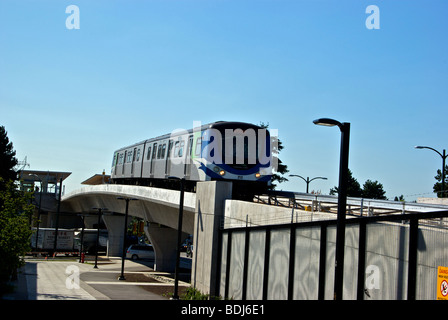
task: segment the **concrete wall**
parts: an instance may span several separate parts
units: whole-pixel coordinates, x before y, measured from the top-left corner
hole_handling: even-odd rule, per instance
[[[224,228],[230,228],[247,226],[252,226],[278,224],[296,222],[303,222],[325,220],[336,219],[336,214],[314,211],[307,211],[298,209],[281,207],[262,204],[229,199],[225,201],[225,213]]]
[[[417,203],[429,204],[442,205],[448,205],[448,198],[434,198],[421,197],[417,198]]]
[[[196,201],[196,208],[194,220],[194,236],[193,240],[194,246],[194,251],[192,267],[192,285],[203,293],[208,293],[213,296],[217,296],[218,290],[216,281],[218,265],[218,256],[219,230],[220,224],[224,215],[224,201],[231,198],[232,190],[232,186],[231,182],[212,181],[213,182],[201,182],[197,184]]]

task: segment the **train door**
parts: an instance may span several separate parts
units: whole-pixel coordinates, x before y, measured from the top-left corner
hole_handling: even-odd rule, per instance
[[[187,144],[185,160],[184,171],[184,175],[186,179],[188,179],[190,178],[191,170],[191,156],[193,141],[193,137],[191,134],[188,139],[188,143]]]
[[[152,151],[152,145],[151,143],[147,143],[145,146],[146,158],[144,159],[142,159],[142,177],[145,178],[149,178],[150,170],[150,162]],[[142,158],[144,158],[143,156]]]
[[[165,175],[168,176],[170,175],[171,169],[171,156],[172,156],[171,152],[173,145],[173,140],[169,140],[168,144],[168,148],[167,153],[165,167]]]
[[[125,165],[127,157],[127,151],[124,152],[123,162],[122,171],[122,175],[124,175],[125,171]]]
[[[131,168],[131,176],[133,176],[134,172],[134,166],[136,158],[137,150],[137,148],[134,148],[132,157]]]
[[[119,157],[119,153],[118,151],[115,155],[113,162],[114,164],[114,174],[116,177],[118,164]]]
[[[153,145],[152,158],[151,156],[150,167],[150,176],[151,178],[154,177],[154,163],[157,153],[157,143],[154,143]]]

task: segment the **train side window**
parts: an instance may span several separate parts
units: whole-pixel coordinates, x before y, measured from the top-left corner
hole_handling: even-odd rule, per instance
[[[140,156],[140,148],[139,149],[138,147],[136,156],[136,160],[138,163]]]
[[[199,157],[200,155],[201,157],[201,145],[202,139],[200,136],[198,139],[197,137],[195,152],[195,156]]]
[[[177,141],[176,140],[174,149],[173,154],[173,156],[176,157],[178,156],[179,148],[179,141]]]
[[[181,140],[180,142],[180,146],[178,154],[179,157],[182,157],[183,155],[183,151],[185,143],[185,141]]]
[[[157,159],[161,159],[162,151],[162,145],[160,144],[158,148],[157,155]]]
[[[150,160],[151,152],[151,146],[149,146],[148,149],[147,156],[147,160]]]
[[[157,143],[154,143],[153,148],[152,160],[153,159],[155,159],[157,154]]]
[[[112,167],[116,166],[118,158],[118,153],[114,154],[114,155],[112,163]]]
[[[164,159],[165,158],[166,148],[166,144],[165,142],[162,146],[162,151],[161,158]]]
[[[192,143],[193,145],[193,138],[194,137],[190,136],[188,142],[188,149],[187,151],[189,156],[191,156],[191,152],[193,147]]]

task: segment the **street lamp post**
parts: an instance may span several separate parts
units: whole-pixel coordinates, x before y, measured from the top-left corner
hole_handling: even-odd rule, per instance
[[[185,178],[180,178],[172,176],[171,176],[167,179],[178,180],[180,181],[180,199],[179,208],[178,225],[177,242],[176,255],[175,278],[175,283],[174,287],[173,300],[179,300],[178,289],[179,274],[180,262],[180,250],[182,238],[182,227],[183,213],[184,191],[184,186]]]
[[[309,193],[309,183],[314,180],[319,179],[327,180],[327,178],[325,177],[315,177],[311,179],[310,180],[308,176],[305,180],[305,178],[299,175],[291,174],[288,176],[293,177],[298,177],[302,179],[306,182],[306,193]]]
[[[98,268],[97,264],[98,258],[99,239],[100,228],[101,216],[103,210],[107,210],[107,208],[99,208],[95,207],[92,209],[97,210],[98,210],[98,214],[97,229],[96,244],[96,248],[95,263],[94,268]]]
[[[335,260],[334,300],[342,300],[343,286],[344,258],[345,236],[345,228],[346,208],[347,196],[348,174],[349,148],[350,123],[341,123],[335,120],[326,118],[321,118],[313,121],[315,125],[333,126],[337,125],[341,132],[341,141],[340,160],[339,177],[338,198],[337,221],[336,247]]]
[[[423,146],[415,146],[416,149],[429,149],[434,151],[441,156],[442,160],[442,172],[441,170],[442,176],[442,183],[441,198],[444,198],[445,196],[445,161],[447,156],[446,151],[447,150],[443,149],[443,153],[441,153],[435,149],[431,147]]]
[[[125,214],[124,228],[123,235],[123,240],[122,257],[121,274],[118,280],[126,280],[124,274],[124,268],[126,251],[125,242],[126,241],[127,225],[128,215],[129,201],[135,200],[139,200],[138,199],[130,198],[119,197],[116,199],[120,200],[124,200],[126,201]]]
[[[82,214],[77,215],[80,216],[82,220],[81,238],[80,239],[79,257],[79,263],[83,263],[82,255],[83,251],[83,240],[84,236],[85,222],[85,216]]]
[[[60,211],[62,192],[62,186],[63,178],[60,178],[59,187],[59,192],[57,208],[56,221],[55,231],[54,246],[53,250],[55,256],[57,249],[57,241],[58,237],[59,221]]]

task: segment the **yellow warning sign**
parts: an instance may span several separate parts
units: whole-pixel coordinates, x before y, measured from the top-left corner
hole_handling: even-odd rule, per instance
[[[437,300],[448,300],[448,267],[439,266],[438,268],[437,287]]]

